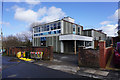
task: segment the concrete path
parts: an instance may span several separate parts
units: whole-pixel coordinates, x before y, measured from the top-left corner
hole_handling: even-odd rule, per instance
[[[53,61],[45,61],[41,60],[33,63],[35,64],[45,66],[49,68],[52,68],[53,69],[62,71],[74,74],[79,70],[78,61],[77,63],[78,56],[73,54],[58,54],[54,53],[54,57]]]
[[[71,55],[65,54],[54,54],[54,60],[52,61],[41,61],[43,60],[35,62],[34,64],[45,66],[52,69],[58,70],[69,73],[76,74],[81,76],[92,77],[90,78],[101,79],[106,79],[104,80],[109,79],[113,79],[118,80],[120,77],[119,78],[120,74],[120,71],[116,71],[106,70],[98,68],[93,68],[83,67],[79,67],[77,61],[78,56],[77,55],[73,55],[69,54]]]

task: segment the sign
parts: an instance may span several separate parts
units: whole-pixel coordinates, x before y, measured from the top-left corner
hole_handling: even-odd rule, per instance
[[[31,56],[31,58],[37,58],[42,59],[43,52],[30,52]]]

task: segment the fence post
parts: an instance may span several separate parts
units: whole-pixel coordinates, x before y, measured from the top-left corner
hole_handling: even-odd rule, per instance
[[[48,46],[49,48],[48,52],[49,50],[49,56],[50,60],[53,60],[53,46]]]
[[[83,48],[85,48],[81,46],[79,47],[78,48],[78,64],[79,66],[82,65],[81,59],[81,55],[83,52]]]
[[[105,60],[105,54],[106,48],[105,50],[106,46],[106,42],[101,40],[99,43],[99,57],[100,55],[99,60],[99,65],[101,68],[105,68],[106,65]]]

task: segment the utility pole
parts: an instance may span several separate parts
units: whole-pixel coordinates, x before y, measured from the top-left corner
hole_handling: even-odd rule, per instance
[[[2,55],[3,53],[3,46],[2,41],[3,43],[3,38],[2,27],[1,28],[1,44],[0,42],[2,49]]]
[[[3,41],[3,35],[2,31],[3,19],[3,0],[2,1],[2,8],[1,6],[2,9],[1,20],[2,18],[1,23],[1,39],[2,51],[2,55],[3,53],[3,43],[2,45]]]

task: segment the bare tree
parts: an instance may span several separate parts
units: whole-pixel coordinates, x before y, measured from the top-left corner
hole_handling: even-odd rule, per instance
[[[33,32],[33,27],[38,26],[44,24],[45,24],[45,22],[41,22],[37,21],[39,22],[34,22],[31,24],[30,25],[30,31]]]
[[[15,46],[13,47],[21,46],[22,45],[18,39],[18,38],[12,35],[11,35],[7,37],[4,37],[2,43],[4,48],[12,47]]]
[[[23,46],[28,46],[26,47],[32,46],[32,44],[30,40],[32,40],[32,35],[31,37],[32,33],[29,33],[25,32],[27,33],[22,32],[24,33],[13,35],[15,36],[11,35],[3,38],[3,39],[2,43],[4,48],[14,47]]]
[[[32,45],[31,40],[32,42],[32,34],[29,30],[28,32],[24,32],[17,34],[16,35],[16,36],[18,39],[19,40],[23,43],[23,46],[31,46]]]

